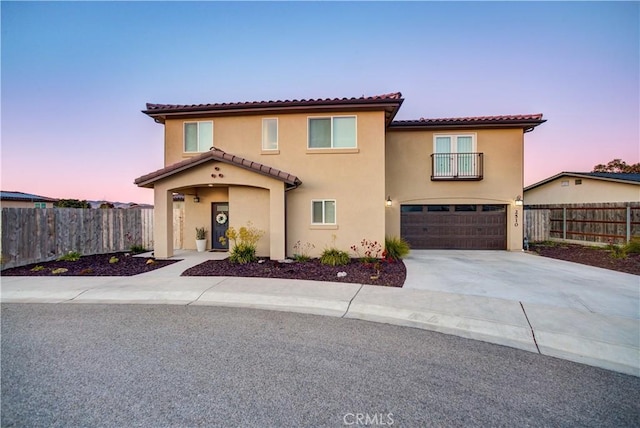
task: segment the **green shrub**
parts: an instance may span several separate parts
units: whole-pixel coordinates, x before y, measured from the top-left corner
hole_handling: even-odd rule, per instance
[[[114,264],[119,262],[119,259],[117,257],[113,256],[109,259],[109,263],[111,264]]]
[[[225,237],[220,238],[220,243],[226,243],[226,239],[233,241],[233,247],[230,254],[229,261],[233,263],[238,263],[243,264],[255,261],[257,260],[256,253],[256,245],[265,232],[254,227],[251,222],[248,222],[246,227],[242,227],[237,231],[234,227],[229,227],[225,233]]]
[[[138,254],[146,252],[147,250],[144,246],[137,244],[135,244],[130,246],[130,252],[135,255],[136,254]]]
[[[64,268],[56,268],[58,269],[54,269],[51,273],[55,275],[64,273],[68,272],[68,269]]]
[[[610,254],[612,258],[619,259],[623,259],[627,258],[627,255],[626,246],[613,244],[614,243],[611,243],[606,247],[610,250],[611,254]]]
[[[34,267],[29,271],[33,272],[37,272],[41,271],[45,269],[45,267],[40,265],[38,265]]]
[[[233,263],[246,264],[257,260],[256,253],[256,248],[254,245],[243,243],[239,243],[233,247],[229,257],[229,261]]]
[[[409,254],[410,250],[410,246],[408,242],[402,238],[398,237],[385,237],[385,249],[383,255],[385,258],[393,260],[399,260],[403,258]]]
[[[325,250],[324,250],[320,258],[320,262],[325,265],[335,266],[339,266],[348,264],[350,260],[349,254],[347,252],[339,250],[335,248],[330,248]]]
[[[632,253],[636,254],[640,253],[640,238],[634,238],[628,242],[625,246],[625,249],[627,253]]]
[[[79,252],[73,251],[69,251],[68,253],[62,256],[57,259],[59,261],[68,261],[73,262],[78,260],[81,258],[81,254]]]

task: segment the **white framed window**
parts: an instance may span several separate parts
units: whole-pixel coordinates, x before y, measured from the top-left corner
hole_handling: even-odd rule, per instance
[[[337,148],[357,148],[357,125],[356,116],[331,116],[327,117],[308,117],[308,149]]]
[[[199,121],[195,122],[184,122],[184,152],[193,153],[209,151],[213,146],[213,121]]]
[[[475,155],[476,149],[476,133],[466,133],[464,134],[434,134],[434,176],[444,177],[451,176],[473,176],[478,170],[477,159]]]
[[[262,118],[262,150],[278,150],[278,118]]]
[[[569,180],[562,180],[561,182],[561,186],[564,187],[570,186],[569,185]]]
[[[336,225],[336,200],[312,200],[312,224],[325,224]]]

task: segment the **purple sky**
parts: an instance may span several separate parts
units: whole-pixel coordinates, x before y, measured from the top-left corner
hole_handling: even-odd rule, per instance
[[[134,178],[163,167],[163,128],[141,113],[146,102],[183,104],[302,98],[348,97],[401,91],[406,99],[396,119],[407,119],[531,113],[544,113],[547,122],[525,137],[525,186],[562,171],[590,171],[595,164],[621,158],[630,163],[640,162],[640,2],[602,2],[482,2],[460,3],[426,2],[279,3],[169,2],[0,2],[1,7],[2,54],[1,123],[2,190],[22,191],[52,197],[153,203],[153,191],[133,186]]]

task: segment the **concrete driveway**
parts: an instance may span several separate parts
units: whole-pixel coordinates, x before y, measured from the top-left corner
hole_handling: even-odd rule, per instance
[[[407,277],[404,288],[498,298],[536,304],[573,309],[617,317],[640,319],[640,276],[542,257],[531,253],[498,251],[428,250],[412,250],[405,262],[407,269]]]

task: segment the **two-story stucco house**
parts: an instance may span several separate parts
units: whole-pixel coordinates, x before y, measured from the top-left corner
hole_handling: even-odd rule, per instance
[[[544,122],[541,114],[404,121],[393,121],[404,100],[400,93],[367,97],[185,105],[148,104],[143,112],[165,127],[165,167],[136,179],[135,185],[154,189],[155,208],[154,249],[157,257],[170,257],[173,253],[172,195],[179,192],[185,195],[185,235],[204,225],[209,231],[209,248],[225,250],[228,244],[218,241],[230,225],[237,229],[249,222],[266,232],[258,246],[258,255],[279,259],[293,255],[296,243],[315,245],[314,257],[330,246],[345,250],[365,239],[382,242],[386,236],[403,236],[415,248],[446,248],[518,250],[522,248],[522,208],[516,204],[523,191],[523,156],[524,134]],[[193,240],[185,239],[185,248],[196,248]]]

